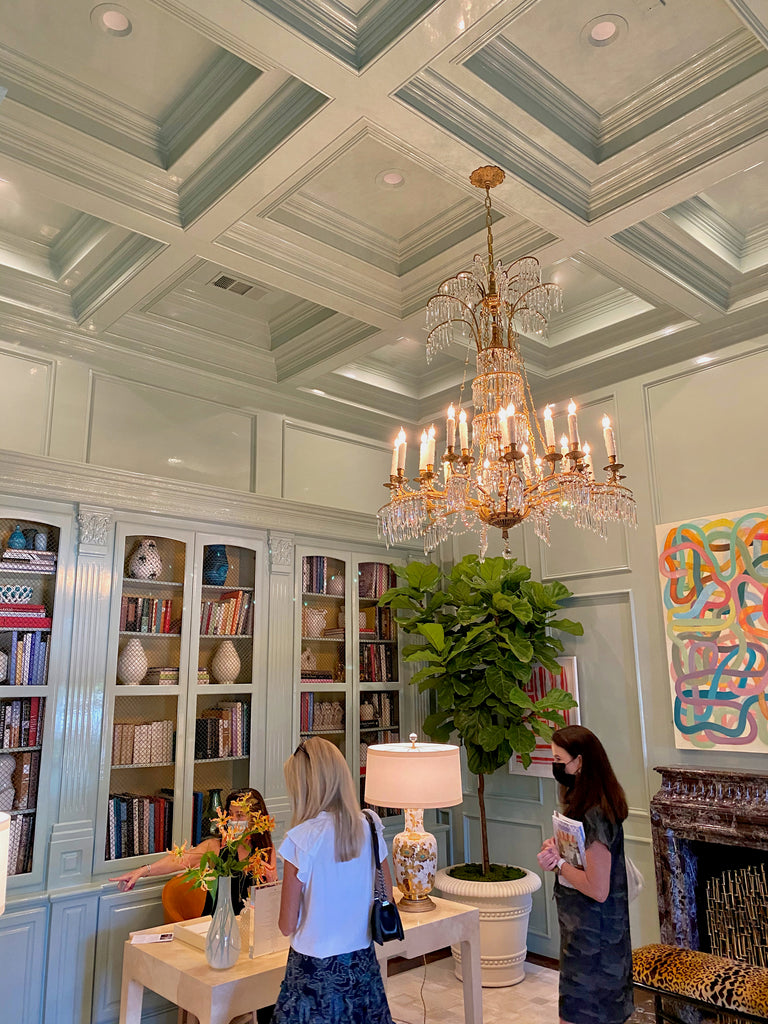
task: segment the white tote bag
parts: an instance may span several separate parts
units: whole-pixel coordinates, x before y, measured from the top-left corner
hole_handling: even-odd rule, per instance
[[[628,899],[630,903],[634,901],[645,886],[645,880],[643,875],[628,855],[625,855],[625,859],[627,879]]]

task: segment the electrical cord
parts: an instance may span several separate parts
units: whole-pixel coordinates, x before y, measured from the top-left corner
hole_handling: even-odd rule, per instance
[[[421,959],[423,964],[423,974],[419,992],[419,996],[422,1006],[422,1024],[427,1024],[427,1009],[424,995],[424,991],[427,975],[427,961],[426,954],[423,954]],[[393,1021],[397,1024],[413,1024],[413,1022],[400,1019],[393,1016]]]

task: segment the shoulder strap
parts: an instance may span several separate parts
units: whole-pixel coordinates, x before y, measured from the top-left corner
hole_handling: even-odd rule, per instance
[[[371,834],[371,842],[374,861],[373,884],[373,890],[374,898],[386,902],[387,898],[385,890],[384,878],[379,855],[378,844],[378,835],[374,823],[373,818],[365,809],[363,813],[369,825]]]

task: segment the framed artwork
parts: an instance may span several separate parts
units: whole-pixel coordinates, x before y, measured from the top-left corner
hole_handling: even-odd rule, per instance
[[[570,693],[578,703],[578,687],[576,657],[561,657],[556,660],[561,667],[558,675],[540,666],[534,668],[530,682],[524,689],[534,701],[542,697],[545,693],[554,688],[560,688]],[[531,763],[527,770],[523,766],[519,755],[515,755],[509,762],[509,773],[540,777],[552,777],[552,765],[553,761],[550,743],[540,739],[531,755]],[[579,707],[563,712],[566,725],[580,724]]]
[[[765,754],[768,750],[768,508],[764,507],[658,526],[659,567],[675,740],[679,749],[724,750]]]

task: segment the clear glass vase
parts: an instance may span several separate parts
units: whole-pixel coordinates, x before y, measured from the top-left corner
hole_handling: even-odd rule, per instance
[[[231,890],[232,876],[219,876],[216,903],[206,940],[205,953],[209,965],[216,969],[225,969],[233,966],[239,958],[241,947],[241,939],[239,926],[233,910]]]

